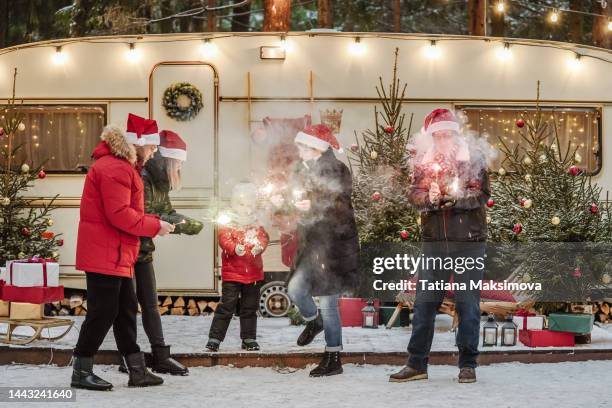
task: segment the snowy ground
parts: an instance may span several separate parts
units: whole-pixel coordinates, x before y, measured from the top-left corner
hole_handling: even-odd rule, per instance
[[[203,353],[212,317],[208,316],[191,317],[187,316],[163,316],[162,320],[167,344],[171,344],[173,353]],[[357,328],[343,328],[344,352],[392,352],[405,351],[410,337],[411,328],[394,328],[388,331],[382,327],[376,330]],[[260,319],[258,323],[258,340],[262,346],[262,352],[276,353],[281,352],[320,352],[324,346],[323,336],[319,336],[311,345],[301,348],[294,343],[303,328],[290,325],[288,319]],[[450,332],[451,320],[448,315],[438,315],[436,322],[436,333],[433,346],[433,351],[455,351],[454,334]],[[592,343],[588,345],[579,345],[575,348],[599,349],[604,348],[612,348],[612,324],[602,328],[594,327],[592,335]],[[42,341],[34,342],[31,346],[43,347],[50,346],[58,348],[72,348],[76,343],[79,328],[84,317],[76,317],[74,327],[68,335],[59,341],[52,343]],[[239,323],[238,319],[233,319],[225,341],[220,348],[222,352],[240,352]],[[139,317],[138,340],[144,350],[150,350]],[[116,345],[111,331],[103,343],[102,349],[115,350]],[[505,350],[529,349],[519,343],[513,347],[496,347]],[[15,332],[25,334],[29,329],[23,328]],[[0,326],[0,333],[7,328]],[[487,348],[488,351],[496,348]]]
[[[410,383],[388,383],[388,376],[400,367],[346,365],[344,375],[320,379],[309,378],[307,369],[283,374],[269,368],[246,368],[242,369],[221,367],[191,369],[191,375],[187,377],[164,376],[166,382],[163,386],[141,389],[127,388],[127,376],[119,373],[115,366],[97,366],[97,373],[115,385],[114,391],[105,393],[77,390],[76,403],[50,404],[50,406],[82,407],[129,407],[137,405],[144,407],[247,407],[251,408],[294,407],[437,407],[553,407],[558,408],[593,407],[611,407],[612,395],[608,387],[593,387],[594,382],[608,378],[612,368],[612,362],[605,361],[549,364],[500,364],[478,368],[478,382],[474,384],[458,384],[455,379],[458,369],[450,366],[431,366],[429,372],[430,380]],[[10,365],[0,367],[0,386],[29,386],[66,387],[69,383],[71,369],[66,367]]]

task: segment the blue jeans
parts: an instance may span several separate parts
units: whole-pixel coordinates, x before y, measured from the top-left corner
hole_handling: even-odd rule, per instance
[[[480,292],[476,290],[470,290],[470,281],[478,281],[482,279],[483,269],[476,268],[462,273],[452,272],[442,269],[433,268],[429,269],[420,268],[418,280],[437,281],[442,280],[448,283],[451,272],[454,277],[454,282],[463,283],[467,286],[467,291],[455,290],[455,302],[456,312],[459,316],[459,324],[457,336],[457,344],[459,351],[459,357],[458,366],[475,368],[477,364],[479,335],[480,331]],[[434,333],[434,327],[437,310],[444,298],[446,291],[442,290],[422,290],[419,282],[414,306],[413,327],[408,349],[409,354],[408,365],[417,370],[426,370],[428,365],[428,357],[431,349]],[[477,258],[484,257],[485,249],[485,243],[467,243],[453,247],[453,243],[449,243],[450,250],[445,242],[426,242],[423,246],[423,254],[427,257]]]
[[[321,316],[323,321],[324,333],[326,344],[325,350],[331,352],[342,350],[342,329],[338,305],[339,294],[325,296],[319,296],[319,304]],[[311,321],[317,318],[319,312],[313,298],[310,293],[310,288],[303,272],[298,269],[289,282],[288,287],[288,294],[292,301],[299,309],[305,321]]]

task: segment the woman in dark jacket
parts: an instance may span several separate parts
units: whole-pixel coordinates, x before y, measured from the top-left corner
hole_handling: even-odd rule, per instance
[[[174,225],[174,234],[196,235],[202,230],[203,226],[201,222],[177,213],[173,208],[169,196],[170,190],[176,190],[180,188],[180,172],[182,163],[186,160],[186,144],[176,133],[169,131],[160,131],[160,147],[152,159],[148,161],[141,173],[144,185],[145,213],[157,215],[162,220]],[[170,346],[165,344],[161,320],[158,310],[158,300],[153,262],[153,254],[155,246],[152,238],[143,235],[137,263],[135,265],[135,277],[137,298],[141,306],[143,327],[151,345],[152,357],[151,367],[153,371],[175,375],[188,375],[188,369],[170,356]],[[120,371],[126,371],[125,366],[120,366]]]
[[[326,347],[322,362],[309,374],[314,377],[333,375],[342,373],[340,354],[342,347],[341,323],[337,304],[340,294],[357,286],[358,280],[359,245],[356,225],[351,201],[352,185],[351,175],[346,165],[336,158],[331,148],[339,149],[338,142],[328,128],[323,125],[314,125],[298,133],[295,140],[302,160],[295,175],[291,200],[298,213],[298,248],[288,285],[288,293],[292,300],[296,304],[307,323],[297,342],[301,346],[311,343],[318,333],[325,331]],[[312,296],[319,296],[320,313],[316,306]],[[283,204],[276,198],[276,204]]]

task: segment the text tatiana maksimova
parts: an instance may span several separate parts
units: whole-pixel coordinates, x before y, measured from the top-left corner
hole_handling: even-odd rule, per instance
[[[373,286],[374,290],[413,291],[417,289],[421,290],[436,291],[434,290],[455,291],[480,290],[496,290],[519,291],[542,291],[542,284],[538,282],[509,282],[505,280],[497,282],[488,280],[470,280],[469,285],[464,282],[449,282],[442,280],[437,280],[433,281],[427,280],[422,280],[414,281],[404,280],[393,282],[385,282],[382,280],[373,280]]]

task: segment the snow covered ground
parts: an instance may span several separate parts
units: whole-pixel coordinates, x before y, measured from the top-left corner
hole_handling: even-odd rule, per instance
[[[320,379],[308,378],[308,370],[299,370],[284,374],[269,368],[238,368],[219,367],[191,369],[191,375],[187,377],[164,376],[166,383],[158,387],[135,389],[127,387],[127,376],[118,372],[116,366],[97,366],[97,373],[115,385],[114,391],[105,393],[77,390],[77,403],[49,404],[53,406],[80,407],[129,407],[138,405],[144,407],[222,407],[226,408],[321,407],[449,407],[550,407],[561,408],[590,407],[611,407],[612,395],[608,387],[593,387],[594,381],[607,378],[612,370],[612,361],[594,361],[589,362],[546,364],[502,364],[480,367],[477,372],[478,382],[474,384],[458,384],[455,379],[458,369],[450,366],[431,366],[429,372],[430,380],[407,383],[388,383],[388,376],[400,367],[346,365],[344,375]],[[69,384],[71,369],[67,367],[10,365],[0,367],[0,386],[38,386],[65,387]]]
[[[167,344],[171,344],[173,353],[203,353],[212,317],[208,316],[191,317],[187,316],[163,316],[162,320]],[[382,327],[376,330],[357,328],[343,328],[344,352],[392,352],[405,351],[410,337],[411,328],[394,328],[388,331]],[[299,347],[294,343],[303,328],[290,325],[288,319],[260,318],[258,324],[258,340],[262,346],[262,352],[276,353],[281,352],[320,352],[324,345],[323,336],[319,336],[312,344],[306,347]],[[436,333],[433,346],[433,351],[455,351],[454,334],[450,332],[451,318],[446,315],[438,315],[436,322]],[[594,327],[592,335],[592,343],[588,345],[579,345],[575,348],[599,349],[604,348],[612,348],[612,324],[602,328]],[[75,326],[67,336],[57,342],[51,343],[42,341],[34,342],[31,346],[43,347],[72,348],[76,343],[79,328],[84,318],[75,316]],[[221,352],[240,352],[239,321],[235,318],[231,324],[225,341],[221,347]],[[144,351],[150,349],[139,316],[138,323],[138,340]],[[103,343],[102,349],[115,350],[116,345],[111,331]],[[496,347],[505,350],[529,349],[519,343],[513,347]],[[24,334],[30,329],[22,328],[15,332]],[[0,331],[5,331],[6,327],[0,326]],[[487,350],[494,350],[497,348],[487,348]]]

